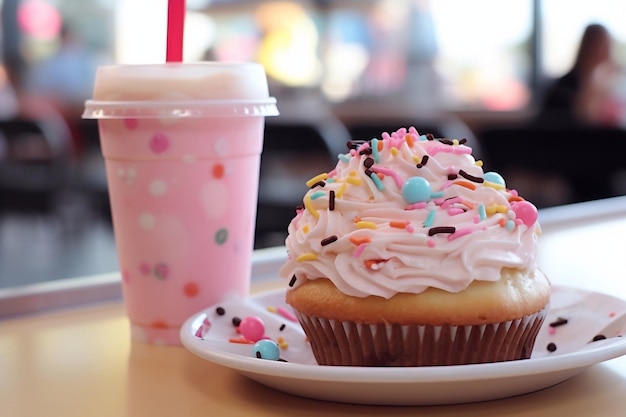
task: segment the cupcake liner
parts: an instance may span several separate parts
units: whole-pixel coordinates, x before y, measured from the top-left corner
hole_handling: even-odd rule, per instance
[[[454,365],[495,362],[529,358],[537,336],[547,312],[547,308],[534,314],[515,320],[491,324],[460,326],[407,325],[393,324],[367,324],[308,316],[297,311],[296,314],[309,340],[317,362],[322,365],[373,366],[423,366]]]

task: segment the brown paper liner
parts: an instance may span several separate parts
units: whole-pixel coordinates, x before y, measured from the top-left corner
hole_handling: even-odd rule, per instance
[[[547,308],[539,312],[516,320],[492,324],[461,326],[406,325],[392,324],[365,324],[306,316],[296,310],[296,314],[310,342],[317,362],[322,365],[373,366],[421,366],[454,365],[495,362],[523,359],[530,357],[537,335],[547,313]]]

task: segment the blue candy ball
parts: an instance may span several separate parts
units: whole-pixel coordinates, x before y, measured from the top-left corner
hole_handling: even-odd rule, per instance
[[[404,199],[407,203],[412,204],[420,202],[425,202],[430,200],[432,192],[431,186],[429,182],[425,179],[421,177],[412,177],[407,179],[402,188],[402,194]]]
[[[252,356],[256,358],[262,359],[273,360],[279,360],[280,354],[279,347],[277,343],[271,340],[263,339],[256,342],[253,347]]]
[[[484,173],[483,177],[484,181],[500,185],[504,187],[506,186],[504,178],[499,174],[496,172],[486,172],[488,173]]]

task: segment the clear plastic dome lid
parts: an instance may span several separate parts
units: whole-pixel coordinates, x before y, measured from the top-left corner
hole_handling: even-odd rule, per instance
[[[265,72],[261,65],[254,63],[236,63],[206,62],[204,63],[174,63],[147,65],[117,65],[100,67],[96,75],[93,99],[86,101],[83,117],[96,119],[133,117],[138,118],[167,117],[227,117],[272,116],[279,115],[275,98],[270,97]]]

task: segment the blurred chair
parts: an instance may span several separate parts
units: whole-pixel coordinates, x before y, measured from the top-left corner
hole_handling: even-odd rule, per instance
[[[302,198],[307,190],[306,181],[320,173],[327,172],[335,166],[338,153],[345,153],[348,149],[346,145],[350,137],[344,126],[338,121],[331,118],[321,120],[280,118],[266,119],[264,145],[261,161],[255,247],[282,245],[287,234],[287,227],[290,221],[295,215],[295,208],[302,203]]]
[[[520,194],[540,207],[551,206],[611,197],[622,193],[623,187],[619,182],[626,171],[626,131],[621,129],[572,126],[530,126],[499,127],[487,129],[481,133],[479,137],[485,157],[485,169],[489,171],[498,171],[507,181],[507,185],[518,190]]]
[[[48,212],[53,210],[57,202],[59,193],[67,186],[71,169],[71,147],[70,138],[57,135],[53,132],[48,132],[45,122],[24,118],[16,118],[0,121],[0,211],[37,212]]]
[[[78,124],[77,130],[82,144],[82,153],[77,165],[76,180],[80,192],[88,199],[90,208],[107,222],[111,222],[111,215],[105,164],[104,158],[101,151],[98,121],[94,119],[82,119]]]

